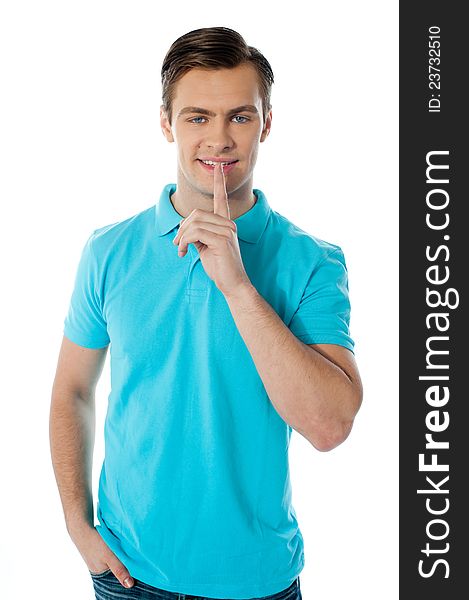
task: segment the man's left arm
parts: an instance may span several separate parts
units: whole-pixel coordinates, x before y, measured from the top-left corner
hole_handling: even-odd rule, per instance
[[[318,450],[329,451],[344,441],[350,433],[354,418],[362,402],[362,384],[353,353],[345,347],[334,344],[305,344],[294,335],[274,310],[257,291],[253,285],[247,283],[225,297],[236,325],[252,357],[270,400],[283,420],[305,437]]]

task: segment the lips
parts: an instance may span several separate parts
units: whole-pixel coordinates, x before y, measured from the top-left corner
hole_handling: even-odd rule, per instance
[[[202,168],[208,172],[209,172],[213,173],[215,169],[215,165],[209,165],[204,163],[201,159],[197,159],[197,161],[201,166]],[[236,160],[232,162],[223,166],[223,173],[225,174],[229,173],[232,169],[234,169],[236,165],[236,164],[240,161]]]

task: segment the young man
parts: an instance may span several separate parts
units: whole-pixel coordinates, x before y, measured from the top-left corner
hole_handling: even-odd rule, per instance
[[[328,451],[347,439],[363,395],[349,331],[350,308],[344,257],[340,247],[311,236],[272,209],[262,191],[252,187],[259,143],[265,142],[273,121],[269,95],[274,76],[267,60],[232,29],[216,27],[193,31],[175,40],[162,67],[163,99],[160,124],[168,142],[176,143],[178,154],[177,184],[166,184],[157,204],[127,219],[95,230],[84,247],[68,312],[53,390],[51,412],[51,451],[68,530],[91,574],[97,597],[188,598],[301,598],[299,575],[304,565],[303,540],[292,504],[287,452],[293,428],[319,450]],[[99,524],[94,528],[91,471],[94,430],[94,391],[110,343],[111,388],[105,426],[105,457],[100,476],[97,510]]]

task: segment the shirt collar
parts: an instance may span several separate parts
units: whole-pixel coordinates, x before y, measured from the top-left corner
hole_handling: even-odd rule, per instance
[[[257,199],[256,203],[245,213],[234,220],[237,226],[237,234],[239,238],[247,242],[254,243],[258,242],[265,229],[271,210],[266,198],[262,191],[258,189],[252,189]],[[157,234],[163,236],[178,226],[183,217],[175,209],[169,197],[176,191],[176,183],[170,183],[165,186],[155,207],[155,219]]]

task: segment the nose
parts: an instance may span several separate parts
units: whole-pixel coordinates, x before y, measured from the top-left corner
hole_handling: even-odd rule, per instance
[[[233,147],[234,141],[230,133],[228,124],[221,118],[218,122],[215,118],[211,124],[210,128],[206,132],[206,136],[205,143],[207,147],[213,149],[215,154],[231,148]]]

